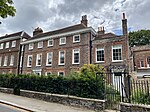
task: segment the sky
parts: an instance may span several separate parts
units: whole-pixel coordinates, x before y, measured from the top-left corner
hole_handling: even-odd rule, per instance
[[[3,24],[0,24],[0,36],[17,32],[21,31],[25,31],[26,32],[31,36],[34,29],[38,27],[42,28],[44,32],[50,31],[66,27],[77,24],[79,24],[81,20],[81,16],[86,15],[87,15],[88,21],[88,26],[94,27],[93,28],[97,31],[98,27],[104,26],[106,32],[110,32],[114,33],[118,35],[121,35],[122,29],[121,25],[122,17],[122,13],[125,13],[128,21],[128,30],[131,31],[135,31],[143,29],[150,29],[150,0],[12,0],[14,1],[14,5],[17,11],[15,17],[9,17],[5,19],[0,18],[1,23]]]

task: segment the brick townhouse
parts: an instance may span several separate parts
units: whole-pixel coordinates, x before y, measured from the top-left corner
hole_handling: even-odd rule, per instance
[[[82,16],[82,19],[80,24],[75,25],[71,26],[61,29],[44,33],[43,32],[41,28],[37,28],[33,33],[33,37],[22,43],[25,47],[24,56],[23,73],[29,74],[32,73],[40,74],[45,74],[47,75],[53,73],[51,74],[56,74],[61,75],[70,74],[68,73],[75,70],[79,70],[82,65],[86,64],[90,64],[92,60],[91,47],[92,45],[91,40],[96,36],[96,32],[92,27],[88,27],[88,22],[86,14],[85,16]]]
[[[123,34],[122,36],[118,36],[112,33],[105,33],[104,27],[102,27],[98,28],[98,32],[96,37],[93,42],[93,59],[92,59],[94,64],[98,64],[102,65],[106,67],[108,71],[113,72],[128,72],[129,70],[129,53],[128,38],[127,23],[127,19],[125,19],[125,14],[123,14],[123,18],[122,23]]]
[[[0,37],[0,74],[9,73],[18,74],[19,70],[20,58],[20,50],[21,52],[20,44],[21,42],[26,40],[30,38],[30,36],[26,33],[22,31],[20,32],[19,32],[3,36]]]
[[[150,76],[150,45],[143,45],[141,46],[135,46],[131,48],[132,54],[133,71],[135,71],[137,75],[138,78],[142,78],[145,74],[145,76]]]
[[[129,52],[128,47],[127,24],[127,19],[125,19],[125,15],[123,14],[122,26],[123,28],[123,36],[116,36],[115,34],[109,33],[105,33],[104,28],[99,29],[97,33],[92,27],[88,27],[88,21],[86,16],[82,16],[82,19],[80,24],[75,25],[61,29],[44,33],[42,29],[40,28],[36,28],[33,33],[33,37],[24,42],[22,42],[22,44],[25,48],[23,58],[24,60],[21,72],[26,74],[35,73],[40,75],[43,74],[47,75],[50,74],[55,74],[62,75],[69,74],[71,71],[78,70],[85,64],[90,64],[92,63],[97,64],[101,64],[105,66],[109,66],[107,68],[114,67],[112,70],[114,71],[116,67],[120,70],[124,71],[125,69],[123,68],[127,68],[126,70],[128,70],[128,52]]]

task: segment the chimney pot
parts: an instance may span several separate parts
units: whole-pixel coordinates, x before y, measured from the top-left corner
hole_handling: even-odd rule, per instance
[[[123,19],[125,19],[125,13],[123,13]]]
[[[87,15],[83,15],[85,16],[82,16],[81,24],[84,24],[87,28],[88,24]]]
[[[35,36],[44,32],[43,31],[41,28],[37,27],[33,32],[33,36]]]
[[[104,27],[98,27],[98,34],[100,35],[105,33]]]

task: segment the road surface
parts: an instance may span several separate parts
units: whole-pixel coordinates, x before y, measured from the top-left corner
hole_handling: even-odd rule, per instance
[[[28,111],[21,110],[17,108],[3,104],[0,103],[0,112],[26,112]]]

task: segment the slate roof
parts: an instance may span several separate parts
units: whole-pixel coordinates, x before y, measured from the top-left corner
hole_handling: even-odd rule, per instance
[[[63,33],[73,31],[83,29],[87,27],[83,24],[78,24],[76,25],[75,25],[67,27],[60,29],[56,30],[43,33],[41,33],[32,37],[33,38],[27,39],[30,40],[37,39],[42,37],[54,35]]]
[[[0,39],[3,39],[17,36],[22,36],[20,35],[24,32],[22,31],[14,33],[10,34],[6,34],[5,36],[1,36]],[[22,37],[26,38],[26,39],[30,38],[30,37],[25,31]]]

